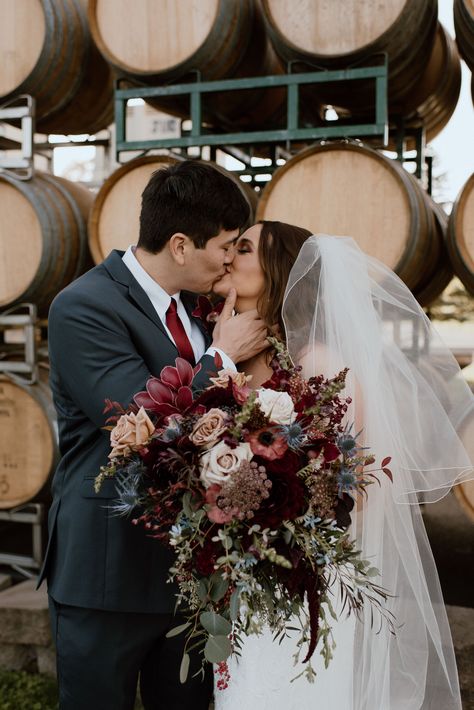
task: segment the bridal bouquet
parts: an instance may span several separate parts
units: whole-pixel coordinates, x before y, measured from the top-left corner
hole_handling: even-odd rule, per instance
[[[378,479],[377,470],[391,478],[387,457],[378,469],[366,469],[376,460],[359,444],[351,426],[341,425],[351,399],[342,397],[347,368],[330,380],[320,376],[305,380],[278,340],[270,339],[276,348],[272,377],[257,390],[251,390],[246,374],[220,370],[205,390],[193,394],[192,383],[197,370],[181,358],[147,381],[146,391],[135,394],[134,404],[124,411],[118,403],[108,400],[106,411],[116,408],[117,416],[112,416],[110,463],[102,468],[96,479],[96,491],[106,476],[114,476],[117,488],[116,513],[133,514],[133,524],[143,524],[147,532],[174,550],[175,560],[168,577],[178,585],[177,606],[187,621],[167,634],[187,633],[180,675],[183,683],[187,678],[190,648],[200,649],[205,660],[218,664],[218,687],[225,688],[229,677],[226,661],[232,653],[239,654],[243,634],[257,633],[267,624],[278,639],[299,621],[300,631],[296,661],[303,652],[304,672],[311,681],[315,675],[310,660],[319,640],[326,667],[332,655],[330,618],[336,618],[331,602],[330,584],[337,582],[350,612],[358,614],[366,600],[382,613],[387,592],[373,581],[379,572],[361,557],[348,531],[351,510],[357,496],[367,496],[366,486]]]

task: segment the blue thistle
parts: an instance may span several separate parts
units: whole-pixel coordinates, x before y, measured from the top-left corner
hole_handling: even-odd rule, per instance
[[[288,425],[281,425],[279,428],[279,432],[285,439],[290,449],[297,450],[304,444],[306,440],[306,436],[303,429],[300,424],[295,422]]]
[[[126,473],[120,473],[115,477],[118,496],[118,500],[109,508],[116,516],[129,516],[140,503],[139,484],[141,477],[139,473],[129,473],[131,468],[136,469],[142,465],[138,462],[132,462],[129,466]]]
[[[349,424],[351,425],[346,425],[342,434],[337,438],[337,445],[343,454],[344,456],[353,457],[360,451],[361,451],[370,447],[360,447],[357,443],[357,439],[363,431],[362,429],[355,435],[350,434],[354,423]]]
[[[344,467],[342,467],[338,474],[338,493],[339,497],[342,497],[343,493],[347,493],[352,496],[352,492],[356,485],[356,477],[352,470]]]

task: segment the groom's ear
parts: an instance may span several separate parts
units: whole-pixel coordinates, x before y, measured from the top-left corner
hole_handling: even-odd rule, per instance
[[[171,236],[168,242],[168,246],[171,256],[176,263],[181,266],[185,265],[187,253],[192,245],[192,240],[188,236],[183,233],[177,232]]]

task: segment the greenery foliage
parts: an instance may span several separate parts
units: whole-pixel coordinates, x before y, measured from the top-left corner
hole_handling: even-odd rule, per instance
[[[9,671],[0,669],[0,710],[57,710],[58,706],[58,696],[57,685],[55,680],[46,676],[37,674],[32,674],[22,671]]]

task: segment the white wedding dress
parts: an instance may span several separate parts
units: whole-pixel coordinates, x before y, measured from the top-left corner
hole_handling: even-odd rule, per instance
[[[232,658],[228,664],[231,676],[228,688],[224,690],[215,689],[215,710],[292,710],[303,710],[310,708],[325,710],[343,710],[351,707],[352,687],[352,675],[355,623],[354,616],[346,619],[340,619],[333,627],[333,636],[336,646],[333,657],[327,669],[324,669],[324,661],[317,647],[312,658],[312,665],[317,674],[314,683],[309,683],[307,679],[303,676],[291,682],[304,668],[300,661],[295,667],[293,658],[296,648],[297,633],[293,631],[293,637],[284,639],[281,644],[275,643],[269,630],[258,636],[252,635],[243,638],[242,650],[240,659]],[[339,605],[334,603],[336,614]],[[300,659],[304,658],[304,654],[300,654]]]
[[[357,443],[369,447],[378,467],[384,457],[391,456],[392,484],[384,474],[368,490],[369,495],[360,512],[353,511],[351,530],[363,555],[381,574],[375,581],[392,594],[385,606],[395,616],[395,635],[387,623],[370,625],[370,605],[364,605],[362,621],[341,617],[332,626],[337,647],[327,670],[317,648],[312,660],[318,674],[312,685],[304,677],[289,683],[301,669],[293,666],[294,639],[274,644],[270,633],[245,638],[240,659],[229,662],[231,677],[228,689],[215,691],[215,710],[462,710],[453,645],[438,576],[418,503],[437,502],[456,483],[474,479],[474,468],[461,437],[468,418],[474,417],[474,398],[454,358],[407,287],[386,265],[364,253],[351,237],[314,235],[305,242],[290,273],[282,311],[288,348],[293,361],[302,365],[305,377],[321,373],[330,378],[345,367],[349,367],[344,395],[353,398],[346,420],[364,431]]]

